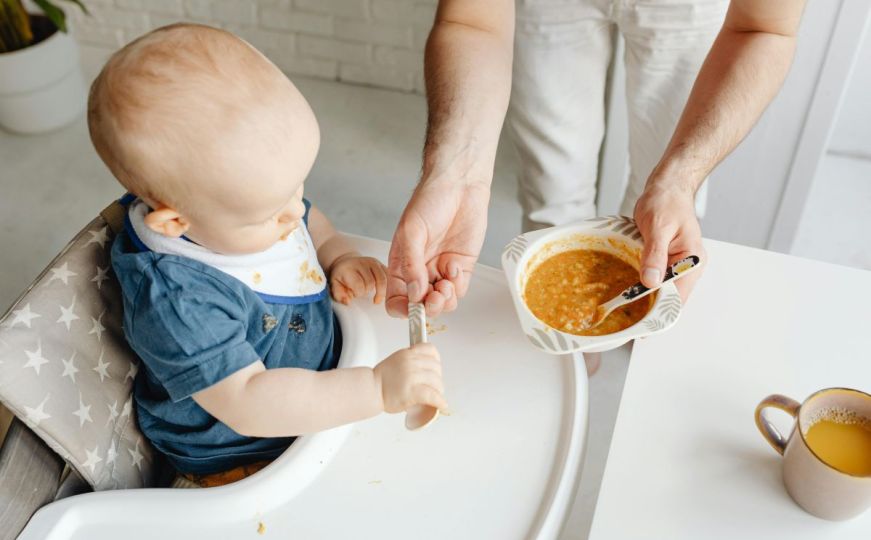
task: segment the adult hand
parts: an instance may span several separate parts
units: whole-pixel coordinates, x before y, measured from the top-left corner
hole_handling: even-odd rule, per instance
[[[387,301],[386,306],[389,314],[399,317],[407,316],[408,302],[423,302],[428,316],[433,317],[443,312],[455,309],[459,299],[465,295],[486,232],[489,188],[486,184],[430,180],[419,184],[401,217],[392,241],[388,262]]]
[[[707,257],[702,241],[700,226],[695,213],[695,190],[671,184],[661,184],[649,181],[635,208],[634,217],[644,240],[641,263],[641,281],[648,287],[656,286],[662,281],[663,273],[667,266],[689,255],[698,255],[705,266]],[[703,268],[675,282],[683,301],[686,302],[703,269]]]

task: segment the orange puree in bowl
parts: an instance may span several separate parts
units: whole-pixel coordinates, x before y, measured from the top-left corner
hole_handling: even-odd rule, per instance
[[[524,301],[532,313],[540,320],[555,329],[578,335],[596,336],[613,333],[625,329],[642,319],[652,305],[654,294],[616,309],[599,325],[589,330],[598,305],[609,300],[640,279],[637,270],[617,257],[605,252],[581,249],[563,252],[548,258],[534,268],[527,280],[524,292]]]

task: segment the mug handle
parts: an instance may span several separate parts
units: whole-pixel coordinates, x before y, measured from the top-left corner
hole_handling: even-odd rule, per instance
[[[779,394],[775,394],[767,397],[760,402],[755,411],[755,422],[760,432],[767,441],[781,456],[784,452],[788,441],[772,423],[764,416],[763,411],[771,406],[790,414],[794,419],[797,415],[801,404],[790,398]]]

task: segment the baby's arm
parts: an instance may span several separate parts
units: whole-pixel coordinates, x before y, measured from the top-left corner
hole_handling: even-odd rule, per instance
[[[335,229],[329,221],[316,207],[312,206],[309,212],[308,228],[318,254],[319,262],[327,274],[330,282],[332,295],[335,300],[348,305],[353,298],[363,297],[374,289],[375,293],[373,300],[377,305],[384,299],[386,291],[386,270],[381,262],[374,258],[361,256],[344,236]]]
[[[444,399],[439,355],[431,344],[421,344],[412,348],[399,350],[373,368],[346,368],[320,372],[296,368],[277,368],[267,370],[261,361],[251,364],[210,387],[194,394],[193,399],[210,414],[241,435],[256,437],[272,437],[293,436],[320,431],[374,416],[382,412],[400,412],[418,404],[427,404],[443,410],[448,407]]]
[[[328,275],[336,262],[344,257],[360,256],[347,239],[337,231],[325,215],[316,207],[312,205],[309,211],[308,224],[308,229],[316,250],[319,262]]]

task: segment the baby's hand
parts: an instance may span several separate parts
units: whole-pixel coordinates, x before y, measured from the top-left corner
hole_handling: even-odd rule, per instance
[[[330,273],[330,283],[333,299],[345,305],[349,304],[353,299],[364,296],[374,289],[375,293],[373,301],[377,304],[383,301],[386,293],[386,268],[375,258],[351,255],[341,257],[333,263]]]
[[[376,378],[380,384],[384,410],[389,413],[397,413],[421,404],[430,405],[441,410],[447,410],[447,403],[443,396],[444,391],[439,353],[432,344],[422,343],[409,348],[397,351],[381,362],[374,369]]]

